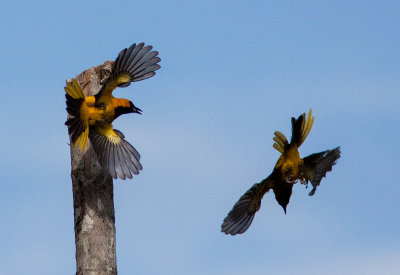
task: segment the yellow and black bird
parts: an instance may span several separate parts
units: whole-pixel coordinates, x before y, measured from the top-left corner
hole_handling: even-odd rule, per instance
[[[297,118],[292,117],[292,135],[290,144],[282,133],[277,130],[274,134],[274,142],[273,147],[281,153],[281,154],[272,172],[268,177],[259,183],[254,184],[239,200],[233,207],[224,220],[220,230],[226,234],[234,235],[243,233],[248,229],[252,222],[256,212],[260,209],[262,199],[265,193],[272,189],[275,195],[276,200],[283,208],[285,212],[291,196],[293,185],[299,180],[303,184],[310,182],[313,188],[309,195],[312,196],[315,192],[317,187],[327,172],[332,170],[332,167],[340,157],[340,147],[313,154],[302,159],[299,154],[298,149],[306,139],[313,125],[314,118],[310,109],[308,116],[304,113]]]
[[[75,79],[68,81],[65,88],[67,111],[70,116],[65,123],[68,127],[68,131],[73,145],[78,146],[83,151],[87,150],[90,141],[102,166],[109,171],[110,175],[115,179],[118,177],[122,179],[132,178],[132,173],[137,175],[142,168],[140,162],[140,155],[132,145],[126,141],[124,135],[119,131],[113,128],[112,123],[116,118],[123,114],[134,113],[141,114],[141,110],[135,106],[132,102],[127,99],[121,98],[115,98],[111,93],[118,87],[125,87],[129,86],[131,82],[139,81],[154,76],[156,70],[160,69],[160,65],[156,63],[161,61],[157,51],[151,51],[153,46],[141,44],[134,44],[120,52],[114,63],[109,77],[105,80],[104,84],[98,93],[94,96],[85,97],[81,87]]]

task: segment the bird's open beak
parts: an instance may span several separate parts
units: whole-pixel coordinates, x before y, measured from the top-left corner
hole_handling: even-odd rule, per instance
[[[134,107],[134,113],[142,114],[142,110],[139,108],[138,107]]]

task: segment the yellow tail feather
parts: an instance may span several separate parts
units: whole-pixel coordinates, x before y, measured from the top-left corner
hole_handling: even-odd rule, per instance
[[[82,89],[79,84],[75,79],[72,79],[70,82],[66,81],[66,85],[64,88],[65,90],[69,95],[75,99],[78,99],[85,98]]]
[[[288,145],[288,142],[285,136],[285,135],[278,131],[275,131],[274,133],[275,137],[272,139],[276,142],[273,145],[273,147],[277,150],[282,153],[284,152],[284,148],[287,143]]]
[[[308,114],[303,122],[301,129],[301,136],[300,141],[298,145],[299,148],[302,143],[303,143],[309,134],[313,125],[314,119],[314,118],[312,115],[312,110],[311,108]]]
[[[74,148],[75,147],[79,145],[80,150],[82,151],[86,151],[88,147],[88,145],[89,127],[86,127],[86,128],[77,139],[74,144]]]
[[[70,116],[65,124],[68,126],[68,131],[71,136],[71,141],[74,146],[79,146],[82,151],[86,150],[88,146],[89,126],[87,116],[87,112],[86,99],[83,93],[82,89],[79,84],[75,79],[70,80],[72,81],[67,81],[64,88],[66,92],[66,99],[67,111]]]

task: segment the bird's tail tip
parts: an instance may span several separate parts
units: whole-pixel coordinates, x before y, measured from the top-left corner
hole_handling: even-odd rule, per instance
[[[65,123],[68,128],[69,135],[71,136],[71,141],[74,146],[78,146],[84,152],[88,147],[88,139],[89,129],[88,122],[83,120],[82,119],[82,114],[81,116],[82,108],[81,108],[85,101],[85,97],[81,88],[78,82],[74,79],[70,80],[72,81],[67,81],[65,88],[66,94],[66,109],[69,115],[69,117]]]
[[[312,109],[310,109],[307,115],[304,113],[297,118],[292,117],[292,133],[291,144],[296,144],[298,148],[299,147],[300,147],[305,140],[309,134],[313,125],[314,119],[312,115]]]

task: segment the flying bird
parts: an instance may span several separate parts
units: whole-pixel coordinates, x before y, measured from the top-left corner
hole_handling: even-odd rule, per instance
[[[332,167],[340,157],[340,147],[330,150],[324,151],[310,155],[302,159],[299,154],[298,149],[303,143],[311,130],[314,120],[311,108],[308,115],[304,113],[297,118],[292,117],[292,135],[290,144],[282,132],[276,131],[274,134],[274,142],[273,147],[281,153],[279,158],[271,174],[259,183],[254,184],[239,200],[233,207],[224,220],[221,226],[221,231],[227,234],[234,235],[243,233],[248,229],[252,222],[256,212],[260,209],[262,197],[272,188],[275,198],[285,211],[291,197],[293,185],[299,180],[303,184],[308,184],[310,181],[313,188],[309,194],[310,196],[314,195],[317,187],[327,172],[332,170]]]
[[[121,115],[131,113],[136,113],[141,114],[141,110],[133,104],[130,100],[122,98],[115,98],[111,93],[118,87],[127,87],[133,82],[143,80],[154,76],[156,70],[160,69],[160,65],[156,63],[161,61],[157,51],[152,51],[152,46],[141,43],[132,45],[128,48],[123,49],[118,55],[114,63],[110,74],[97,94],[93,96],[85,96],[78,82],[74,79],[67,81],[65,88],[67,110],[69,117],[65,123],[68,127],[68,132],[71,137],[72,144],[79,147],[81,151],[86,151],[90,142],[94,149],[99,161],[103,168],[108,169],[109,173],[114,179],[119,178],[123,179],[132,178],[132,174],[137,175],[142,168],[140,161],[140,155],[132,145],[126,141],[123,133],[113,128],[112,122]]]

